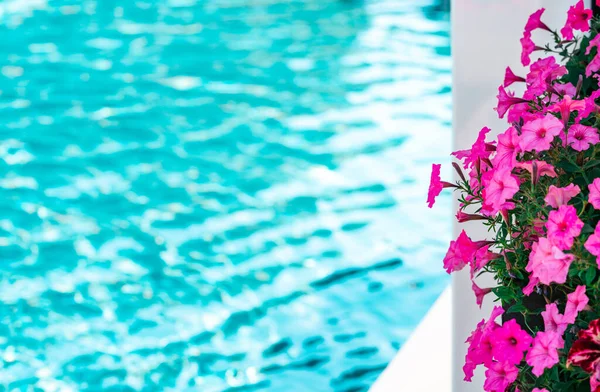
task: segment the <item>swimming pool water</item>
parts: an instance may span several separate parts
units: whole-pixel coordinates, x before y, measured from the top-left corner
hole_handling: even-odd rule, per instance
[[[450,147],[450,64],[448,16],[434,0],[131,0],[6,0],[0,3],[0,174],[0,390],[91,391],[366,391],[447,283],[439,262],[449,239],[448,196],[433,213],[424,207],[431,161],[444,161]]]

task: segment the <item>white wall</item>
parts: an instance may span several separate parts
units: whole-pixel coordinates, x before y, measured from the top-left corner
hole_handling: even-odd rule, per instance
[[[507,127],[505,120],[499,120],[492,108],[496,106],[497,87],[502,83],[505,67],[509,65],[518,74],[524,76],[520,62],[520,45],[519,40],[528,17],[535,10],[545,6],[546,11],[542,19],[550,28],[558,29],[564,25],[568,6],[577,2],[576,0],[452,0],[453,91],[453,125],[455,149],[469,148],[475,139],[478,132],[483,126],[489,126],[496,133],[503,132]],[[468,272],[464,271],[453,278],[453,392],[480,392],[482,388],[482,374],[470,384],[463,382],[462,367],[466,350],[465,340],[478,321],[489,316],[492,303],[488,297],[482,312],[477,308],[471,288]],[[485,232],[478,226],[455,225],[454,232],[457,236],[462,228],[467,228],[468,234],[477,239],[484,239]],[[551,39],[549,33],[539,31],[532,37],[536,43],[544,43],[546,39]],[[482,281],[481,286],[490,285]],[[535,52],[532,58],[537,58]]]

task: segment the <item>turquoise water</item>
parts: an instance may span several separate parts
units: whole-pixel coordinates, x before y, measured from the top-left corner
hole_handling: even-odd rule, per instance
[[[135,0],[5,0],[0,3],[0,174],[0,390],[89,391],[366,391],[447,283],[440,261],[448,242],[450,197],[445,195],[434,212],[425,209],[425,196],[431,161],[445,161],[450,147],[450,71],[448,15],[431,0]]]

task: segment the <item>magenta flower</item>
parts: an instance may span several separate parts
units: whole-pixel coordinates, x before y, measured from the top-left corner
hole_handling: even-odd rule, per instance
[[[537,388],[535,388],[531,391],[534,392],[550,392],[545,388],[541,388],[543,389]]]
[[[443,189],[443,187],[440,176],[441,166],[440,164],[432,164],[432,170],[429,188],[427,202],[429,208],[432,208],[435,202],[436,197],[440,194]]]
[[[510,385],[515,381],[519,373],[518,369],[515,365],[508,363],[494,362],[485,372],[486,379],[484,383],[484,390],[490,392],[505,392]]]
[[[519,191],[519,183],[517,177],[511,174],[511,169],[507,167],[495,169],[493,172],[492,178],[482,191],[483,195],[484,203],[488,208],[489,215],[496,215],[500,210],[513,208],[514,204],[507,201]]]
[[[537,243],[534,243],[529,257],[529,261],[526,270],[532,274],[532,278],[537,278],[542,284],[549,285],[554,282],[561,284],[565,283],[570,265],[574,259],[574,256],[570,254],[564,254],[558,247],[554,245],[546,238],[540,237]]]
[[[590,374],[595,374],[597,371],[600,364],[600,319],[591,321],[587,329],[579,331],[578,338],[573,344],[568,354],[567,361],[567,367],[572,365],[581,367],[586,372]]]
[[[548,239],[561,250],[568,250],[573,246],[574,238],[580,234],[584,224],[578,217],[575,207],[568,205],[562,205],[556,210],[551,211],[546,224]]]
[[[564,127],[562,122],[551,114],[547,114],[545,117],[532,121],[528,122],[523,125],[520,143],[520,147],[522,151],[545,151],[549,149],[554,138],[560,134]]]
[[[531,274],[528,284],[522,290],[524,295],[528,296],[532,294],[534,290],[540,282],[538,278],[532,275]]]
[[[592,183],[593,184],[588,185],[589,192],[589,196],[588,201],[592,204],[595,209],[600,209],[600,178],[596,178]]]
[[[596,47],[597,51],[596,54],[592,60],[586,68],[586,76],[590,77],[594,73],[600,70],[600,35],[598,35],[590,41],[586,50],[586,54],[589,55],[592,49]]]
[[[531,38],[531,32],[524,32],[523,36],[520,40],[522,48],[521,57],[521,62],[523,66],[528,66],[530,63],[530,56],[537,48],[535,44]],[[502,116],[499,117],[502,118]]]
[[[498,118],[503,118],[506,113],[510,108],[512,106],[516,104],[528,102],[521,98],[514,97],[514,93],[509,93],[505,90],[503,86],[499,86],[497,98],[498,98],[498,104],[495,109],[500,117]]]
[[[571,184],[565,187],[559,188],[553,185],[550,186],[547,194],[544,200],[546,204],[554,208],[558,208],[563,205],[566,205],[571,199],[579,194],[581,190],[578,185]]]
[[[588,237],[587,241],[585,242],[584,246],[588,252],[596,257],[598,268],[600,268],[600,221],[596,227],[594,233]]]
[[[565,332],[569,324],[569,323],[565,321],[564,317],[559,311],[556,303],[546,304],[546,310],[541,313],[544,321],[544,332],[555,332],[561,335]]]
[[[491,333],[500,326],[494,321],[505,312],[501,307],[494,307],[488,321],[482,320],[478,324],[476,328],[465,342],[469,344],[465,358],[465,364],[463,368],[465,375],[465,380],[470,382],[473,376],[473,372],[477,366],[483,364],[487,367],[491,366],[493,358],[492,349],[492,344],[490,340]]]
[[[567,142],[574,150],[578,151],[582,151],[587,150],[590,146],[590,144],[596,144],[600,142],[600,138],[596,129],[596,128],[590,126],[586,126],[579,124],[573,124],[569,129],[567,137]]]
[[[458,160],[463,160],[463,164],[466,170],[479,164],[480,159],[486,159],[490,156],[493,151],[485,141],[485,136],[491,131],[488,127],[483,127],[480,131],[477,139],[470,149],[466,150],[461,150],[453,152],[451,155],[455,156]]]
[[[527,100],[531,100],[546,92],[557,78],[563,75],[567,72],[566,68],[556,63],[556,59],[551,56],[538,60],[532,64],[526,78],[527,88],[523,98]]]
[[[473,242],[468,236],[464,230],[460,234],[456,241],[451,241],[449,249],[443,261],[444,263],[444,267],[448,273],[462,270],[465,266],[473,261],[478,250],[483,247],[491,243],[488,241],[481,241]]]
[[[600,90],[594,90],[590,95],[590,96],[583,99],[585,103],[585,108],[577,113],[579,114],[574,121],[579,122],[583,119],[589,116],[591,113],[598,112],[598,106],[595,101],[600,97]]]
[[[570,115],[571,111],[578,111],[580,112],[584,110],[586,106],[585,101],[579,100],[573,100],[569,95],[565,95],[563,99],[559,102],[551,106],[548,110],[554,112],[560,112],[564,125],[568,122]]]
[[[473,280],[472,282],[472,289],[476,297],[476,301],[477,305],[481,308],[484,297],[492,291],[492,289],[490,288],[485,288],[483,289],[478,286]]]
[[[553,166],[544,161],[534,160],[535,161],[518,162],[515,166],[516,168],[523,169],[529,172],[532,177],[532,182],[536,185],[541,176],[556,177],[558,176]],[[534,177],[534,173],[536,174]]]
[[[519,137],[518,133],[514,127],[510,127],[503,133],[498,135],[498,143],[496,147],[496,152],[494,157],[492,160],[494,167],[503,167],[501,166],[515,167],[517,160],[517,155],[520,150],[519,143]]]
[[[546,24],[541,21],[541,17],[545,10],[544,8],[541,8],[530,15],[530,16],[525,27],[525,33],[530,33],[536,29],[542,29],[547,31],[552,32],[552,31]]]
[[[505,71],[505,76],[503,84],[503,87],[508,87],[514,83],[519,82],[525,82],[526,80],[525,78],[515,75],[513,71],[512,71],[510,67],[507,67]]]
[[[562,348],[565,345],[561,335],[556,332],[538,332],[533,341],[532,347],[528,352],[526,358],[526,362],[533,367],[532,373],[537,376],[541,376],[546,368],[550,368],[559,362],[559,358],[557,350]]]
[[[520,327],[514,319],[511,319],[503,324],[502,326],[494,330],[491,338],[492,344],[492,352],[495,359],[501,362],[507,362],[513,364],[519,364],[523,358],[524,352],[528,350],[533,340],[531,336]]]
[[[589,22],[593,15],[592,10],[585,8],[583,0],[581,0],[575,5],[570,7],[567,16],[567,20],[565,26],[561,29],[561,33],[565,39],[570,40],[574,38],[573,34],[573,30],[578,30],[586,33],[590,29]]]
[[[578,313],[584,309],[588,305],[589,299],[586,294],[586,287],[582,285],[579,285],[574,292],[567,295],[567,301],[564,318],[566,322],[570,323],[574,323],[577,317]]]

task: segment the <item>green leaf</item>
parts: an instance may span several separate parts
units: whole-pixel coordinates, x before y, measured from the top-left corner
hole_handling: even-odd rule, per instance
[[[522,313],[527,311],[527,309],[523,304],[519,303],[517,303],[509,308],[507,311],[507,313]]]
[[[590,268],[586,271],[585,278],[586,285],[590,286],[593,283],[596,276],[596,271],[598,270],[594,267],[593,267],[591,268]]]

